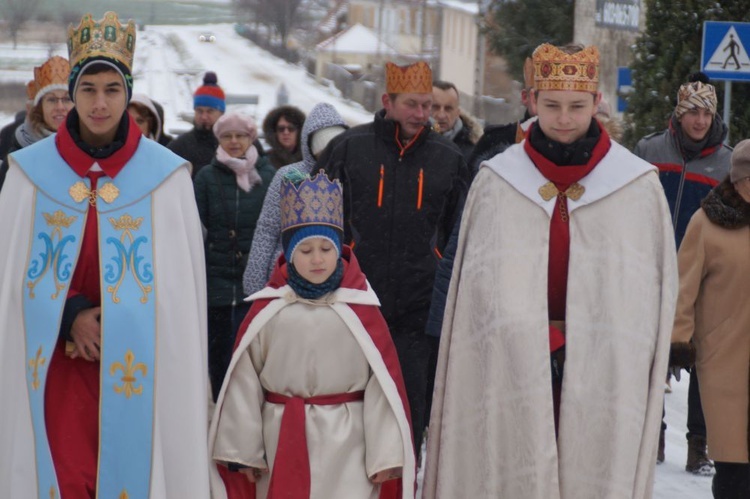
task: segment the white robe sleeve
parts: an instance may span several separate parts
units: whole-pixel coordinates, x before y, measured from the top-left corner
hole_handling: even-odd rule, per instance
[[[242,353],[228,380],[218,423],[216,439],[212,453],[213,459],[222,462],[230,462],[263,469],[267,468],[263,435],[263,422],[261,412],[264,399],[263,392],[258,376],[250,357],[248,349]]]
[[[403,445],[397,420],[383,391],[375,375],[371,375],[365,390],[364,407],[363,413],[365,437],[365,461],[367,476],[371,477],[378,472],[391,468],[404,466],[403,451]]]

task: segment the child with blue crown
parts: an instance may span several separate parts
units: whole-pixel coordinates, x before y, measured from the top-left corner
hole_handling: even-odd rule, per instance
[[[330,181],[322,171],[311,178],[298,172],[283,179],[281,187],[282,241],[284,250],[266,287],[246,300],[254,302],[238,333],[234,354],[219,396],[210,431],[210,451],[215,461],[243,474],[256,488],[257,498],[414,498],[415,461],[406,395],[398,359],[385,322],[379,310],[379,303],[349,247],[341,245],[343,222],[342,189],[339,181]],[[221,481],[214,480],[213,493],[220,498],[225,493]]]

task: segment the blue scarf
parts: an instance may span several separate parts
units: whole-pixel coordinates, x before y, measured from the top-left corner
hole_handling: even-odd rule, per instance
[[[298,296],[305,299],[317,299],[326,294],[339,288],[343,275],[343,262],[339,257],[335,271],[332,274],[325,282],[318,284],[314,284],[302,277],[296,270],[293,264],[289,263],[288,268],[288,283]]]

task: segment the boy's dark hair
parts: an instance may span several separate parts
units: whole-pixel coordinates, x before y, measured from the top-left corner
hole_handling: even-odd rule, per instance
[[[95,63],[86,67],[81,75],[94,75],[110,71],[118,73],[120,72],[112,66],[108,64],[104,63]]]

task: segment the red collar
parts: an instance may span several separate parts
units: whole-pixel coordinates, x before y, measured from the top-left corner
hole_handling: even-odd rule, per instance
[[[594,168],[608,152],[611,146],[611,142],[609,136],[600,124],[600,136],[598,141],[592,151],[591,157],[587,163],[582,165],[558,166],[532,147],[528,132],[523,148],[542,175],[549,180],[555,183],[560,190],[564,190],[572,184],[580,180],[591,172]],[[538,126],[537,123],[532,126]]]
[[[124,146],[107,158],[93,158],[77,146],[66,125],[61,126],[56,134],[55,143],[58,151],[64,160],[80,177],[84,177],[94,163],[98,163],[108,177],[113,178],[119,173],[137,150],[141,133],[139,128],[132,118],[128,115],[128,132]]]

